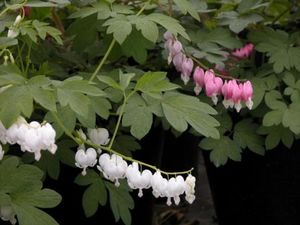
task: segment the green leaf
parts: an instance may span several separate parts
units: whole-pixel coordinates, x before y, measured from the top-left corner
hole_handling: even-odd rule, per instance
[[[203,150],[209,150],[211,151],[210,156],[210,160],[214,163],[216,167],[218,167],[227,163],[228,159],[229,158],[235,161],[241,161],[241,151],[238,145],[232,140],[229,137],[225,136],[221,136],[221,138],[220,139],[216,139],[208,138],[203,139],[199,145]]]
[[[287,128],[285,128],[281,125],[277,126],[267,127],[260,127],[258,131],[258,133],[265,135],[267,135],[266,139],[265,140],[265,145],[267,150],[273,149],[279,145],[280,141],[286,146],[286,147],[291,148],[292,145],[294,140],[294,136],[292,132]]]
[[[88,46],[92,46],[90,45],[94,44],[98,37],[98,28],[99,24],[103,24],[98,21],[97,22],[97,17],[96,15],[92,15],[85,18],[75,20],[68,28],[66,32],[67,35],[74,36],[73,45],[74,49],[79,52],[80,52],[84,51],[87,47]]]
[[[62,40],[60,36],[61,36],[61,32],[57,29],[53,27],[47,25],[49,24],[42,22],[41,22],[37,20],[34,20],[32,23],[33,26],[36,30],[39,37],[43,40],[45,40],[47,34],[55,39],[57,43],[61,45],[63,44]]]
[[[253,13],[251,14],[240,15],[240,14],[235,11],[229,11],[225,12],[221,12],[218,16],[220,26],[221,25],[229,25],[230,30],[231,30],[236,33],[239,33],[249,25],[251,24],[255,24],[258,22],[263,20],[263,17],[258,14]]]
[[[44,7],[55,7],[62,6],[70,4],[70,1],[68,0],[51,0],[51,2],[46,2],[38,0],[28,0],[28,3],[27,1],[26,6],[31,7],[39,7],[37,8]]]
[[[88,111],[87,116],[83,116],[79,114],[76,115],[77,118],[82,125],[87,128],[94,128],[96,124],[96,116],[94,111],[94,107],[91,106],[91,103],[88,107]]]
[[[36,102],[46,109],[50,110],[51,111],[56,111],[56,99],[54,94],[53,91],[48,90],[38,87],[31,87],[30,90],[32,96],[35,101]]]
[[[113,144],[113,149],[114,149],[121,153],[126,155],[131,156],[131,152],[134,151],[141,149],[141,148],[140,144],[136,141],[134,137],[127,135],[118,135],[115,140]]]
[[[20,114],[22,112],[26,117],[30,117],[33,110],[33,100],[31,95],[27,87],[25,86],[13,86],[0,93],[0,119],[4,125],[4,126],[8,127],[13,123],[14,123]]]
[[[168,93],[163,96],[162,102],[162,106],[164,114],[167,120],[173,128],[180,132],[184,132],[187,128],[187,123],[191,125],[197,132],[207,137],[219,138],[219,133],[216,128],[220,124],[210,115],[216,114],[215,110],[207,104],[200,102],[197,98],[177,93]]]
[[[152,126],[153,121],[153,117],[151,112],[147,106],[145,102],[141,96],[137,94],[134,94],[129,100],[125,108],[124,113],[122,120],[122,124],[125,128],[126,127],[130,126],[130,131],[132,135],[138,139],[142,139],[150,130]],[[140,122],[143,121],[143,123]]]
[[[136,74],[132,73],[123,74],[121,70],[119,74],[120,86],[121,86],[123,90],[127,89],[127,88],[130,83],[130,82],[135,75]]]
[[[20,225],[42,225],[40,224],[47,225],[59,225],[53,218],[46,213],[36,208],[29,205],[23,205],[13,204],[13,207],[17,215],[18,221]]]
[[[59,176],[60,170],[60,164],[58,156],[56,154],[54,155],[50,153],[47,151],[48,152],[43,152],[42,155],[41,159],[37,162],[34,164],[37,166],[48,174],[52,179],[57,180]]]
[[[17,215],[18,221],[20,225],[38,225],[42,224],[49,225],[58,225],[56,221],[50,216],[44,212],[34,207],[47,208],[52,208],[58,205],[61,200],[61,196],[57,193],[49,189],[42,189],[42,184],[41,180],[43,177],[43,172],[35,166],[31,165],[21,164],[17,157],[9,157],[3,159],[0,163],[0,193],[6,193],[6,197],[3,199],[10,197],[11,201],[10,203]]]
[[[246,148],[246,147],[253,152],[258,154],[260,155],[264,155],[265,151],[263,144],[264,143],[263,139],[260,135],[256,134],[256,130],[258,129],[258,125],[254,123],[251,119],[245,119],[235,125],[233,139],[241,148]]]
[[[266,113],[263,119],[263,124],[264,126],[268,126],[279,125],[282,121],[284,113],[287,107],[285,103],[283,101],[281,93],[277,91],[273,90],[272,90],[265,95],[265,101],[266,105],[270,108],[274,110],[267,113]]]
[[[104,182],[109,192],[110,200],[110,205],[115,218],[116,222],[120,220],[121,217],[121,219],[125,225],[130,225],[131,223],[131,218],[130,209],[134,209],[134,202],[131,196],[130,196],[128,187],[126,183],[122,181],[120,186],[118,187],[108,182]]]
[[[119,84],[112,78],[108,76],[99,75],[98,77],[97,75],[98,80],[102,82],[115,89],[123,91],[123,89],[120,84]]]
[[[0,37],[0,49],[3,49],[8,47],[13,46],[18,44],[18,40],[14,38],[2,37]]]
[[[156,23],[152,22],[152,21],[147,19],[147,17],[138,16],[134,22],[135,22],[136,28],[137,30],[141,31],[142,34],[145,38],[154,43],[157,41],[159,33],[158,27],[157,27]]]
[[[87,118],[89,113],[88,108],[90,104],[90,101],[88,97],[83,94],[76,92],[70,91],[67,89],[58,88],[57,90],[57,94],[58,100],[63,108],[64,107],[68,105],[69,105],[72,110],[83,117]]]
[[[112,108],[111,104],[107,99],[99,97],[91,97],[91,105],[96,113],[98,115],[104,119],[106,119],[107,120],[109,116],[110,110]]]
[[[300,70],[299,62],[298,58],[300,57],[300,47],[296,47],[296,40],[292,39],[293,33],[291,36],[286,32],[282,30],[273,30],[269,28],[262,31],[258,31],[250,33],[249,37],[251,41],[255,43],[258,51],[266,53],[269,58],[269,62],[273,64],[273,68],[276,73],[281,73],[285,69],[289,70],[295,67],[299,72]]]
[[[164,72],[148,72],[144,74],[137,82],[135,89],[149,94],[153,93],[157,93],[165,91],[169,91],[174,90],[181,87],[168,81],[167,76],[166,78],[167,74]]]
[[[108,34],[113,34],[113,36],[119,44],[122,44],[127,37],[131,32],[132,30],[132,26],[125,16],[120,16],[109,19],[102,25],[104,26],[108,26],[107,31]]]
[[[106,94],[102,90],[95,86],[90,83],[86,80],[67,80],[69,79],[65,80],[61,86],[58,86],[61,88],[69,91],[76,92],[84,94],[91,96],[105,96]]]
[[[56,114],[60,120],[61,121],[63,121],[65,128],[70,132],[72,132],[74,130],[76,123],[76,114],[71,110],[69,106],[65,106],[67,107],[58,107]],[[55,122],[52,124],[56,132],[56,140],[64,134],[64,132],[55,118],[54,119],[52,115],[50,112],[46,114],[45,120],[49,122]]]
[[[22,75],[22,74],[18,67],[14,64],[10,64],[6,65],[0,65],[0,86],[11,85],[17,85],[24,84],[26,80],[25,79]]]
[[[298,101],[297,103],[293,103],[289,105],[289,106],[284,113],[282,121],[282,123],[284,127],[288,127],[295,135],[300,134],[300,116],[299,118],[300,112],[300,105]]]
[[[75,180],[75,182],[79,185],[85,185],[83,186],[89,185],[89,186],[85,191],[83,195],[82,202],[84,211],[86,216],[89,217],[93,216],[97,211],[98,209],[98,205],[104,206],[106,204],[107,200],[107,191],[106,191],[104,183],[102,179],[95,171],[89,170],[86,176],[78,175]]]
[[[28,205],[40,208],[53,208],[57,206],[61,201],[62,199],[60,195],[56,192],[50,189],[44,189],[37,191],[33,191],[18,193],[13,195],[14,199],[14,201],[18,204],[24,205]]]
[[[147,50],[153,47],[153,44],[143,37],[141,33],[135,29],[131,32],[131,33],[126,39],[123,43],[121,47],[123,52],[127,57],[131,57],[131,55],[134,59],[136,61],[141,64],[143,64],[146,62],[147,58]]]
[[[187,34],[185,30],[176,19],[173,18],[159,13],[152,13],[147,16],[146,17],[147,20],[150,20],[158,24],[159,24],[169,31],[175,35],[179,34],[185,38],[185,39],[189,40],[189,36]]]
[[[194,7],[192,3],[191,3],[187,0],[174,0],[174,2],[182,12],[184,14],[188,13],[194,18],[199,21],[200,21],[200,19],[199,15],[197,11]]]

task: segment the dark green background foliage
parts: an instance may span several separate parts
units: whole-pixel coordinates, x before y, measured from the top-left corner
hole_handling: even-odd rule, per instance
[[[43,172],[52,179],[58,179],[61,163],[74,167],[74,154],[77,144],[67,136],[76,130],[106,126],[112,134],[116,123],[116,115],[124,112],[113,148],[130,157],[133,151],[140,149],[139,141],[149,133],[152,127],[161,123],[166,130],[170,130],[176,135],[186,132],[202,137],[199,147],[210,152],[210,159],[217,166],[225,165],[228,160],[241,161],[243,151],[250,151],[262,155],[268,150],[275,148],[281,143],[290,149],[300,133],[300,37],[299,33],[300,7],[299,1],[277,0],[206,0],[154,0],[144,1],[108,0],[53,0],[49,1],[29,0],[24,3],[18,0],[11,0],[8,5],[0,3],[1,9],[10,8],[0,16],[0,41],[1,59],[0,74],[0,119],[7,128],[21,115],[30,120],[47,121],[52,123],[57,133],[58,152],[55,156],[43,152],[41,161],[37,163],[27,153],[20,158],[9,156],[11,150],[4,146],[8,154],[0,163],[0,206],[8,205],[14,208],[20,225],[32,225],[36,224],[51,225],[57,224],[53,218],[39,209],[55,207],[62,198],[54,191],[42,188]],[[192,56],[209,68],[224,66],[231,77],[250,80],[254,87],[254,109],[250,111],[244,107],[239,115],[231,110],[225,110],[221,103],[214,107],[204,95],[194,96],[192,82],[185,88],[179,80],[179,75],[167,62],[162,35],[168,29],[183,43],[186,53]],[[87,176],[74,178],[76,184],[86,187],[82,200],[85,215],[89,217],[95,214],[99,207],[109,203],[116,221],[121,220],[127,225],[131,223],[130,211],[135,206],[125,182],[118,188],[103,179],[96,170],[88,170]],[[30,12],[15,29],[20,33],[17,38],[7,38],[7,31],[24,5],[31,8]],[[251,58],[239,60],[230,57],[230,52],[250,42],[256,46]],[[111,51],[100,71],[94,72],[110,45]],[[3,57],[10,51],[16,62],[4,65]],[[59,124],[59,120],[64,122],[64,130]],[[89,80],[94,75],[95,79]]]

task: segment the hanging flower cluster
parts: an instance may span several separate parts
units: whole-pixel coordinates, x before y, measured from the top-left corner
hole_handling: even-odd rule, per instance
[[[172,62],[175,67],[177,71],[181,72],[181,78],[185,84],[187,84],[193,72],[193,78],[195,85],[194,91],[196,95],[199,95],[203,88],[205,90],[205,94],[210,97],[215,105],[218,103],[218,96],[224,95],[223,105],[227,108],[235,108],[238,113],[242,107],[242,101],[251,111],[253,104],[252,98],[253,94],[253,90],[251,82],[249,81],[243,83],[239,83],[235,80],[223,81],[223,79],[217,76],[212,69],[205,70],[198,66],[194,70],[194,64],[192,59],[188,57],[183,53],[183,49],[182,45],[171,33],[167,31],[164,35],[166,52],[168,52],[168,63]],[[231,54],[235,55],[237,57],[244,58],[249,56],[254,48],[253,44],[248,44],[240,49],[238,49]]]
[[[251,110],[253,105],[252,97],[253,91],[252,85],[250,81],[238,84],[236,80],[231,80],[223,82],[223,81],[220,77],[216,77],[213,70],[209,70],[205,71],[200,67],[196,67],[194,71],[193,77],[195,84],[194,90],[196,95],[200,95],[199,94],[203,88],[205,88],[205,92],[207,96],[211,98],[214,104],[217,104],[218,100],[218,96],[223,95],[224,99],[223,100],[223,104],[225,108],[235,108],[238,113],[241,110],[243,101],[247,107]]]
[[[19,117],[17,121],[10,127],[7,130],[0,121],[0,140],[3,145],[8,143],[12,145],[16,144],[20,145],[21,149],[24,153],[26,151],[34,153],[35,160],[38,161],[41,157],[41,150],[47,150],[53,154],[55,154],[57,147],[55,143],[55,139],[56,133],[52,126],[49,123],[41,124],[39,122],[33,121],[29,123],[22,117]],[[4,153],[1,145],[0,154],[0,159],[2,159]]]
[[[139,189],[138,196],[143,197],[143,189],[148,189],[152,187],[152,192],[155,197],[167,197],[167,204],[171,206],[173,198],[175,204],[178,205],[180,201],[180,196],[185,193],[185,199],[191,204],[195,199],[195,185],[196,179],[190,173],[185,180],[181,175],[167,179],[162,176],[160,171],[156,171],[153,175],[150,170],[146,169],[140,172],[140,166],[136,161],[129,165],[127,163],[122,157],[116,154],[112,154],[102,153],[99,157],[97,168],[102,173],[105,178],[113,182],[117,188],[120,184],[118,180],[126,178],[130,189]],[[89,167],[94,167],[97,161],[97,153],[95,149],[89,148],[85,151],[83,146],[80,146],[75,156],[76,166],[83,169],[82,175],[86,175],[86,169]],[[88,136],[91,141],[94,140],[94,143],[108,143],[109,139],[108,132],[105,128],[99,128],[97,129],[90,129],[88,132]]]

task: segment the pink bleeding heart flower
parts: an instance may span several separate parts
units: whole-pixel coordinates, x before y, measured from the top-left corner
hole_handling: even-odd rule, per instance
[[[248,58],[251,54],[254,48],[254,45],[252,43],[248,43],[250,44],[247,44],[243,47],[239,49],[236,49],[233,53],[232,51],[232,55],[236,56],[237,57],[242,59],[244,58]]]
[[[187,57],[184,54],[183,57],[181,68],[182,68],[181,74],[181,78],[186,86],[186,84],[187,84],[190,78],[193,68],[194,64],[193,65],[193,61],[192,59]]]
[[[217,96],[222,93],[221,92],[223,84],[223,82],[221,78],[217,77],[213,77],[212,79],[207,79],[207,83],[205,85],[206,91],[206,95],[211,98],[214,104],[216,105],[218,101],[218,97]]]
[[[195,70],[194,71],[193,77],[195,84],[195,86],[194,91],[196,95],[200,95],[199,94],[204,86],[204,76],[205,74],[203,69],[197,66]]]
[[[253,106],[252,95],[253,97],[253,89],[252,85],[250,81],[248,81],[243,84],[242,93],[242,98],[249,110],[251,110]]]
[[[164,38],[165,40],[174,39],[173,34],[171,32],[167,31],[166,31],[163,36],[164,36]]]
[[[233,90],[232,99],[234,103],[234,106],[237,112],[241,112],[240,111],[242,107],[241,103],[242,97],[243,85],[241,84],[237,84],[236,81],[232,83],[234,84],[233,86]]]
[[[174,57],[175,56],[182,51],[182,46],[181,42],[180,42],[177,40],[173,41],[172,41],[171,45],[168,48],[169,55],[168,56],[168,63],[169,65],[172,61],[172,60]]]
[[[214,71],[212,70],[208,70],[205,72],[204,79],[204,83],[206,87],[206,83],[210,80],[213,80],[215,77]]]
[[[225,81],[224,85],[222,87],[222,93],[224,97],[223,104],[226,109],[229,108],[227,107],[233,108],[234,104],[233,99],[232,101],[233,89],[233,82],[231,79],[229,82]]]
[[[182,72],[182,65],[184,58],[184,54],[180,52],[179,54],[178,52],[178,54],[174,56],[173,61],[173,63],[177,71]]]

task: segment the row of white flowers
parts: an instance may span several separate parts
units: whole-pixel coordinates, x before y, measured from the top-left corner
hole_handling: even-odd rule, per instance
[[[148,189],[152,187],[152,192],[155,197],[167,197],[167,205],[172,205],[172,198],[177,206],[180,201],[180,196],[185,194],[185,199],[191,204],[195,199],[195,184],[196,180],[195,177],[190,174],[185,179],[180,175],[167,179],[163,177],[161,172],[158,169],[153,175],[150,170],[146,169],[141,171],[138,163],[134,162],[128,166],[127,162],[122,157],[116,154],[109,154],[105,153],[101,154],[101,150],[96,151],[94,148],[89,148],[85,150],[85,148],[82,144],[78,149],[75,156],[76,166],[83,169],[82,175],[86,175],[86,169],[89,167],[94,167],[98,163],[97,168],[102,173],[105,178],[115,183],[116,187],[120,185],[119,180],[126,178],[130,189],[139,189],[138,196],[143,197],[143,189]],[[104,128],[99,128],[97,129],[92,129],[88,130],[88,138],[94,143],[100,145],[109,143],[109,132]],[[80,130],[81,137],[86,140],[86,135]],[[99,159],[97,152],[100,154]]]
[[[16,144],[20,145],[20,149],[24,152],[26,151],[34,154],[35,160],[39,160],[41,157],[41,150],[47,150],[53,154],[55,154],[57,147],[55,143],[55,139],[56,133],[52,126],[48,123],[40,124],[39,122],[33,121],[29,123],[22,117],[18,117],[20,118],[12,125],[7,130],[0,121],[0,142],[3,144],[12,144],[10,145]],[[0,160],[3,158],[4,152],[0,144]]]

